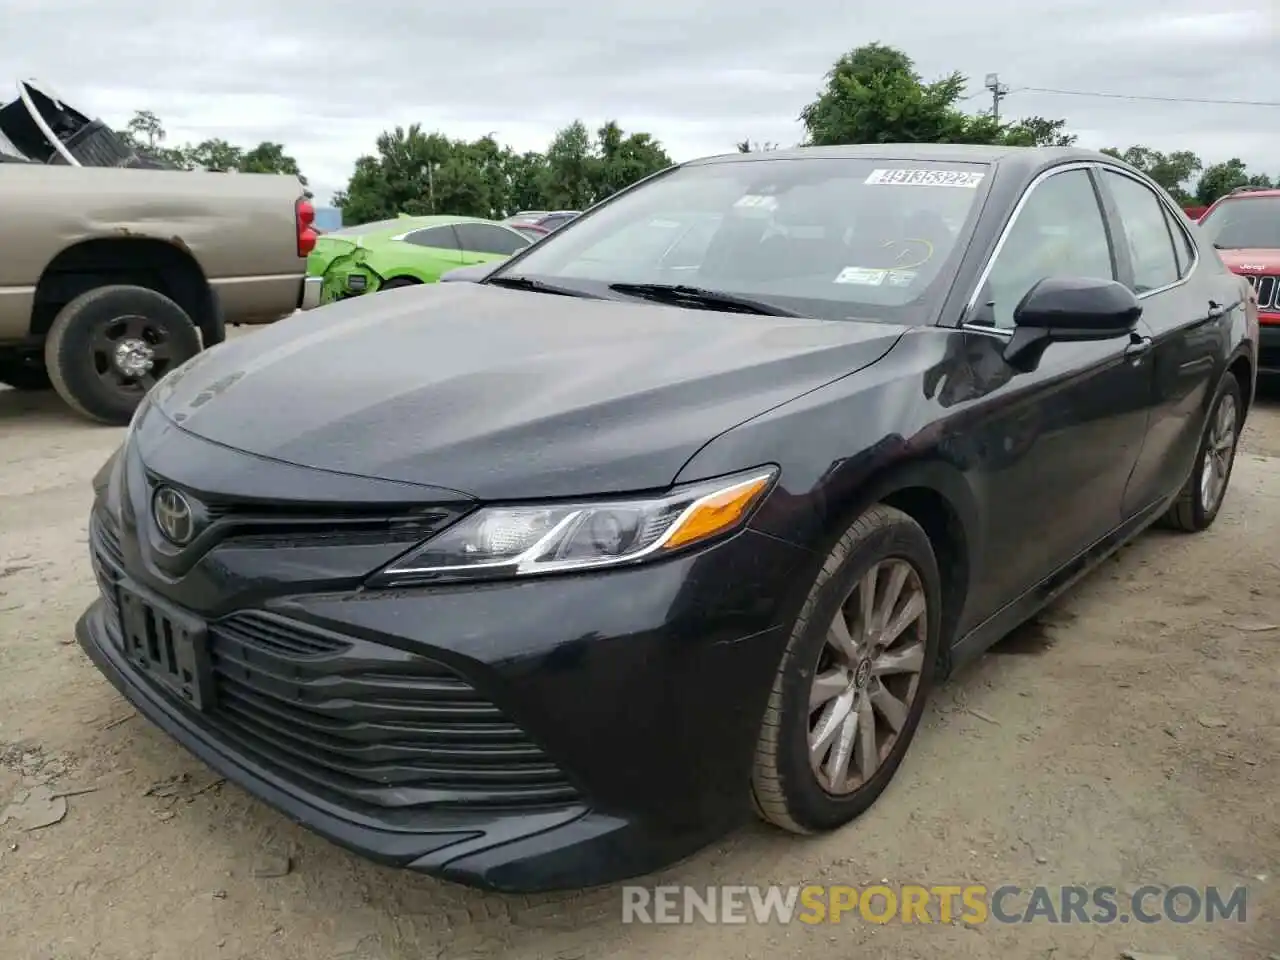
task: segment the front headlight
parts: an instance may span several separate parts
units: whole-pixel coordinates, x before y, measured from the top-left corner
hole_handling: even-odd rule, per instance
[[[476,511],[383,569],[370,581],[372,586],[393,586],[425,581],[488,579],[627,565],[661,557],[724,536],[741,528],[776,478],[778,468],[770,466],[723,478],[689,484],[650,498],[559,504],[486,507]]]

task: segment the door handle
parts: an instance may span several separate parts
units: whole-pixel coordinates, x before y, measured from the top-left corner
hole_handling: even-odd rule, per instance
[[[1125,349],[1124,354],[1127,359],[1136,364],[1152,349],[1153,341],[1151,337],[1139,337],[1135,334],[1134,337]]]

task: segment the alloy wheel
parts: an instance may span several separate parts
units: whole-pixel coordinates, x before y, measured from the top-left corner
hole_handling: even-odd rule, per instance
[[[906,560],[894,558],[878,561],[859,580],[832,619],[814,671],[809,700],[809,761],[819,783],[829,794],[848,795],[869,781],[892,749],[917,697],[926,654],[928,603],[919,572]]]
[[[1200,492],[1202,508],[1206,514],[1212,514],[1216,509],[1225,491],[1236,447],[1238,418],[1235,398],[1228,393],[1223,395],[1210,423],[1200,473]]]

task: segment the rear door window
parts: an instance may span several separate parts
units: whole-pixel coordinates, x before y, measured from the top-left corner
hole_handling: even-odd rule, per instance
[[[463,223],[456,226],[462,250],[470,252],[498,255],[511,255],[529,245],[531,241],[514,231],[493,224],[471,223]]]
[[[1164,206],[1156,194],[1145,185],[1129,176],[1106,169],[1104,173],[1105,181],[1114,199],[1128,245],[1133,269],[1133,290],[1138,294],[1150,292],[1177,282],[1181,274],[1170,225],[1164,213]]]
[[[404,242],[419,246],[455,251],[459,250],[459,242],[453,227],[449,225],[427,228],[406,234],[403,238]]]

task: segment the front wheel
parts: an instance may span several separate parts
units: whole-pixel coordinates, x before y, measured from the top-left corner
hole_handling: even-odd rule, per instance
[[[751,794],[762,818],[792,832],[809,833],[841,827],[871,806],[893,777],[918,727],[939,660],[941,588],[937,562],[928,535],[909,515],[881,503],[864,512],[834,545],[807,597],[777,671],[756,748]]]
[[[1231,476],[1244,410],[1241,391],[1236,378],[1228,372],[1219,389],[1207,420],[1193,470],[1177,499],[1162,519],[1163,526],[1186,532],[1200,532],[1212,525],[1222,506]]]

